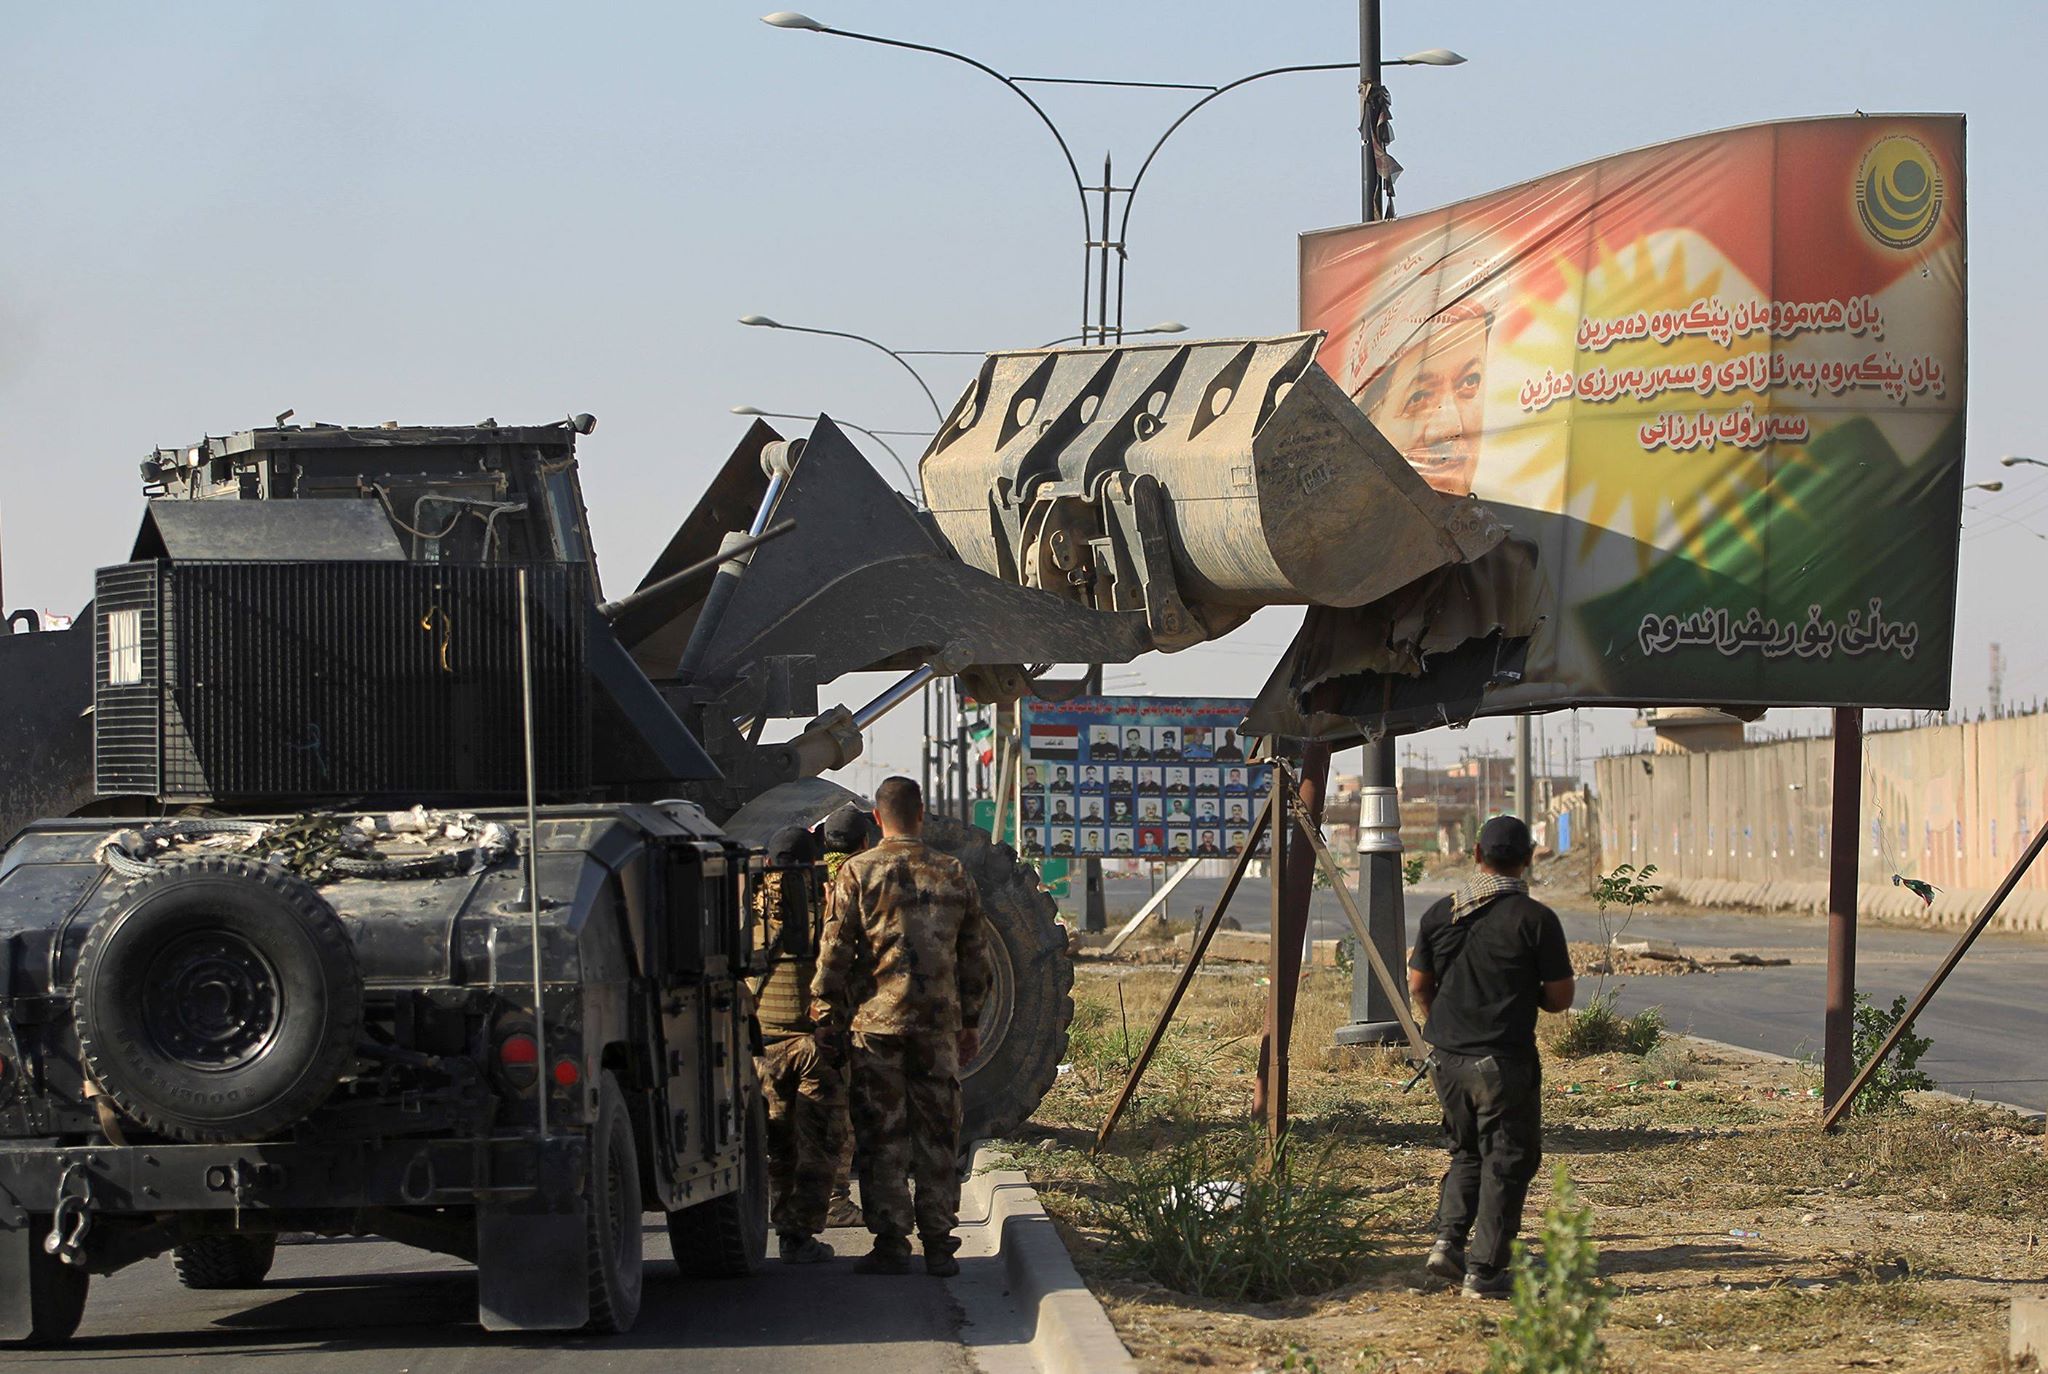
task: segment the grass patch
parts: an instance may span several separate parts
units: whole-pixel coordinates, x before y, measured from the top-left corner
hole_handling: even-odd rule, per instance
[[[1840,1349],[1872,1338],[1898,1337],[1906,1329],[1952,1325],[1966,1315],[1967,1308],[1940,1295],[1932,1286],[1913,1278],[1883,1282],[1850,1282],[1802,1287],[1787,1285],[1756,1291],[1718,1292],[1636,1299],[1614,1314],[1615,1325],[1640,1329],[1665,1348],[1701,1350],[1754,1347],[1782,1353],[1830,1347]]]
[[[1631,1017],[1623,1017],[1615,1010],[1616,992],[1610,991],[1596,996],[1585,1007],[1564,1016],[1552,1042],[1552,1049],[1561,1057],[1575,1059],[1597,1054],[1620,1053],[1640,1057],[1649,1055],[1664,1037],[1666,1027],[1661,1008],[1649,1007]]]
[[[1107,1186],[1095,1217],[1107,1233],[1105,1258],[1170,1288],[1202,1298],[1260,1302],[1324,1292],[1353,1280],[1366,1269],[1372,1254],[1364,1228],[1371,1210],[1326,1149],[1312,1154],[1286,1143],[1274,1151],[1254,1129],[1179,1132],[1161,1145],[1130,1157],[1105,1159],[1100,1166]]]

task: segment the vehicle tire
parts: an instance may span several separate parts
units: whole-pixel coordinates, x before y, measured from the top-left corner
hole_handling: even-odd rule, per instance
[[[962,1066],[963,1102],[962,1149],[975,1140],[1003,1137],[1028,1120],[1056,1080],[1058,1064],[1064,1059],[1072,1014],[1073,964],[1054,900],[1041,884],[1036,868],[1020,861],[1009,845],[992,841],[986,831],[934,815],[925,821],[924,841],[961,861],[979,889],[982,907],[992,931],[992,987],[980,1021],[981,1044],[975,1060]]]
[[[748,1109],[742,1155],[740,1185],[734,1192],[666,1214],[672,1250],[679,1270],[686,1277],[731,1278],[750,1276],[765,1262],[769,1229],[766,1139],[767,1129],[765,1100],[756,1092]]]
[[[637,1319],[643,1295],[643,1206],[637,1151],[625,1098],[613,1073],[605,1071],[600,1085],[598,1118],[592,1130],[589,1204],[586,1215],[586,1267],[589,1291],[588,1329],[604,1335],[629,1331]]]
[[[125,1117],[175,1140],[205,1142],[263,1139],[304,1118],[328,1096],[353,1060],[363,1020],[363,993],[352,946],[341,920],[312,886],[281,868],[235,856],[171,863],[131,885],[126,905],[94,925],[79,953],[74,1010],[83,1054],[93,1078]]]
[[[80,1325],[90,1284],[90,1277],[86,1270],[65,1264],[45,1251],[43,1243],[50,1230],[51,1217],[35,1217],[31,1222],[29,1274],[31,1321],[28,1343],[39,1345],[59,1344],[70,1339]]]
[[[274,1261],[277,1244],[276,1235],[244,1235],[224,1234],[198,1237],[176,1246],[173,1253],[176,1272],[182,1287],[195,1290],[249,1289],[259,1286],[267,1276]]]

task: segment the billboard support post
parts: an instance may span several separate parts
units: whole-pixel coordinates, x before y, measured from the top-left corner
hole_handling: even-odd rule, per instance
[[[1360,798],[1359,869],[1367,930],[1378,956],[1392,967],[1406,965],[1404,886],[1401,871],[1403,846],[1401,841],[1394,738],[1389,734],[1365,743],[1364,772]],[[1399,1018],[1405,1008],[1397,1005],[1372,975],[1364,952],[1352,965],[1351,1024],[1339,1027],[1332,1039],[1339,1046],[1391,1045],[1404,1038]]]
[[[1307,851],[1307,845],[1293,846],[1288,843],[1291,826],[1285,822],[1289,809],[1288,788],[1293,780],[1285,761],[1274,760],[1268,804],[1271,832],[1269,874],[1271,901],[1269,941],[1269,993],[1253,1110],[1264,1115],[1270,1141],[1277,1145],[1287,1130],[1288,1054],[1296,989],[1299,982],[1299,934],[1295,929],[1295,903],[1291,901],[1293,850]],[[1305,922],[1306,902],[1301,904],[1301,916]],[[1306,776],[1301,785],[1305,792],[1310,784]],[[1312,852],[1303,855],[1313,865]]]
[[[1828,946],[1823,1061],[1823,1105],[1830,1110],[1845,1095],[1856,1072],[1853,1048],[1858,865],[1861,836],[1862,712],[1860,707],[1837,707],[1834,712],[1830,855]]]

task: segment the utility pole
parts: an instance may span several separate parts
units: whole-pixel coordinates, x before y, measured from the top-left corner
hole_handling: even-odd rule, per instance
[[[1406,944],[1400,815],[1394,738],[1388,732],[1364,742],[1359,817],[1360,880],[1367,930],[1383,961],[1391,968],[1405,965]],[[1362,220],[1369,223],[1380,220],[1381,188],[1375,149],[1375,125],[1383,105],[1379,0],[1359,0],[1359,103],[1360,117]],[[1372,974],[1363,952],[1353,965],[1352,1023],[1339,1028],[1334,1039],[1340,1045],[1369,1045],[1398,1042],[1405,1038],[1391,1002]],[[1307,844],[1299,846],[1304,874],[1311,870],[1315,859]],[[1305,751],[1302,763],[1305,792],[1312,760]],[[1314,812],[1320,818],[1321,785],[1317,785]]]
[[[1514,811],[1526,823],[1531,820],[1533,795],[1532,790],[1532,744],[1529,715],[1524,714],[1516,717],[1514,772]]]
[[[1862,710],[1854,706],[1834,709],[1829,886],[1828,948],[1823,1058],[1823,1103],[1830,1110],[1843,1096],[1857,1073],[1853,1045],[1858,872],[1861,837],[1860,789],[1862,768]]]

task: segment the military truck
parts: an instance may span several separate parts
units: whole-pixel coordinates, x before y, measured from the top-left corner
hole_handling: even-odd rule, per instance
[[[1119,662],[1212,639],[1267,604],[1378,605],[1501,543],[1483,508],[1433,494],[1313,362],[1318,335],[990,355],[922,460],[920,500],[895,495],[826,416],[799,440],[753,427],[634,592],[608,600],[598,580],[574,453],[589,416],[533,427],[270,426],[150,454],[142,466],[148,505],[128,562],[103,569],[78,629],[0,637],[0,823],[17,836],[0,857],[0,1337],[57,1339],[77,1323],[87,1276],[175,1248],[187,1283],[258,1280],[277,1232],[373,1233],[476,1259],[487,1326],[623,1328],[637,1309],[639,1209],[666,1210],[684,1267],[739,1272],[764,1246],[758,1122],[737,979],[748,968],[739,915],[753,848],[786,824],[816,822],[850,795],[819,776],[857,758],[864,729],[941,673],[990,702],[1054,692],[1049,664]],[[939,816],[926,836],[967,863],[995,928],[993,990],[965,1087],[969,1137],[1008,1130],[1037,1106],[1064,1050],[1072,971],[1051,901],[1006,844]],[[863,707],[819,710],[819,687],[853,671],[901,674]],[[790,739],[766,739],[770,722],[809,719]]]

